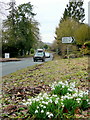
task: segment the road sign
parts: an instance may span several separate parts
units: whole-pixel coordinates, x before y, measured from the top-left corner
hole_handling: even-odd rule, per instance
[[[73,43],[75,41],[74,37],[62,37],[62,43]]]
[[[5,53],[5,58],[9,58],[10,56],[10,54],[9,53]]]

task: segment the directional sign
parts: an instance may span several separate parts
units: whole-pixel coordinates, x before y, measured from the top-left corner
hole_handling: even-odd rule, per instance
[[[62,37],[62,43],[73,43],[75,41],[74,37]]]

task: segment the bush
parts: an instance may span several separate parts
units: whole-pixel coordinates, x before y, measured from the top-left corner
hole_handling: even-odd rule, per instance
[[[33,48],[30,50],[31,54],[34,54],[34,49]]]

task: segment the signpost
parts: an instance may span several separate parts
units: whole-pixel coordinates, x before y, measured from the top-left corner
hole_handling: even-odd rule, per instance
[[[75,40],[74,37],[62,37],[62,43],[64,43],[69,44],[74,43]],[[69,53],[69,45],[67,45],[67,56]],[[68,57],[69,59],[69,56]]]
[[[74,37],[62,37],[62,43],[73,43],[75,41]]]

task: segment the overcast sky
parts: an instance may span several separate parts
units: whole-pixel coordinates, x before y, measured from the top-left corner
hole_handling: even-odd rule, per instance
[[[65,8],[66,6],[69,2],[69,0],[16,0],[16,3],[17,5],[29,2],[31,2],[31,3],[34,7],[33,11],[35,12],[33,13],[37,13],[36,17],[35,18],[40,24],[39,28],[40,28],[41,41],[42,40],[44,42],[52,42],[54,39],[55,33],[54,35],[55,31],[56,27],[57,27],[62,16]],[[83,6],[85,9],[85,23],[88,23],[88,1],[90,1],[90,0],[84,0],[84,6]],[[11,0],[6,0],[8,2],[9,1]],[[4,1],[6,1],[4,0],[2,0]]]

